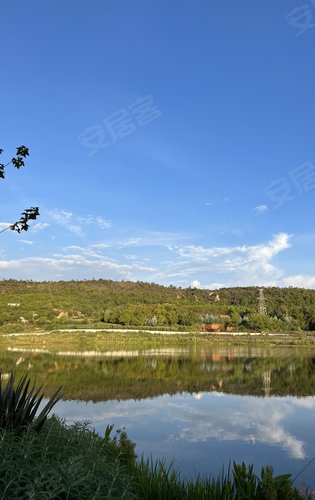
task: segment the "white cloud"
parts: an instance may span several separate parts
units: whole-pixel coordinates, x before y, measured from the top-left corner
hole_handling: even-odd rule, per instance
[[[76,223],[74,223],[74,217],[72,213],[64,210],[56,209],[52,209],[54,210],[48,210],[47,212],[48,218],[49,216],[52,220],[52,221],[64,227],[71,232],[77,235],[78,236],[83,236],[83,231],[80,225]]]
[[[124,264],[111,260],[104,256],[95,253],[89,250],[78,247],[80,253],[74,253],[70,254],[64,253],[56,254],[51,257],[31,257],[22,259],[0,260],[0,268],[2,275],[6,272],[8,278],[43,280],[68,279],[83,279],[88,277],[118,279],[136,279],[139,274],[156,272],[154,268],[144,265],[140,263]]]
[[[102,228],[102,229],[106,229],[112,226],[111,222],[99,216],[95,218],[95,224]]]
[[[148,231],[143,234],[139,236],[134,236],[122,241],[118,242],[117,245],[121,247],[148,247],[155,246],[159,247],[172,248],[174,244],[180,241],[188,239],[187,235],[163,231]]]
[[[289,286],[303,288],[315,288],[315,276],[309,275],[291,275],[293,276],[288,276],[282,279],[282,285],[287,287]]]
[[[201,285],[200,281],[196,280],[193,280],[191,284],[192,289],[193,288],[197,288],[197,289],[201,288]]]
[[[73,216],[73,214],[64,210],[59,209],[55,208],[56,209],[48,210],[47,212],[50,217],[56,222],[61,225],[67,225],[72,220]]]
[[[255,207],[254,210],[256,213],[261,215],[267,212],[268,210],[268,209],[267,205],[259,205]]]
[[[138,258],[138,256],[133,254],[127,254],[123,256],[128,260],[137,260]]]
[[[76,252],[82,255],[88,256],[91,257],[95,257],[99,258],[99,254],[90,247],[83,247],[75,245],[69,245],[71,246],[64,247],[63,252],[67,252],[66,257],[70,257],[71,253],[70,255],[68,252]],[[64,253],[57,253],[53,255],[56,257],[62,257]]]
[[[314,280],[311,276],[306,283],[304,277],[291,277],[291,283],[274,264],[273,259],[277,254],[290,247],[290,236],[284,232],[275,236],[268,242],[262,244],[225,247],[206,247],[191,245],[179,246],[170,243],[176,239],[171,233],[159,233],[151,232],[143,236],[122,241],[97,242],[87,246],[72,245],[55,250],[53,254],[34,255],[32,261],[21,259],[0,261],[0,267],[6,271],[5,277],[40,279],[55,279],[63,275],[63,279],[79,279],[98,276],[103,277],[106,268],[106,277],[110,279],[144,279],[150,282],[155,281],[161,283],[188,286],[190,277],[191,287],[207,289],[218,289],[226,286],[247,285],[275,285],[286,286],[290,284],[298,286],[314,286]],[[51,214],[58,224],[67,225],[75,216],[70,212],[56,210]],[[154,253],[149,257],[154,266],[148,265],[147,246],[156,246]],[[105,255],[107,250],[117,249],[114,259]],[[120,251],[127,247],[133,247],[134,251],[130,255]],[[37,276],[32,276],[33,271]]]
[[[47,211],[47,216],[54,222],[59,225],[63,226],[64,228],[80,237],[84,236],[83,227],[93,225],[98,227],[102,229],[106,229],[111,227],[111,222],[100,216],[94,216],[90,215],[80,216],[76,215],[71,212],[61,209],[56,208]]]
[[[238,283],[253,284],[273,284],[282,276],[282,272],[272,264],[272,260],[277,254],[290,247],[290,236],[286,233],[279,233],[273,237],[273,239],[266,243],[258,245],[247,245],[231,247],[204,247],[191,245],[173,248],[173,253],[177,254],[173,260],[167,262],[166,270],[160,273],[157,277],[164,277],[172,278],[181,276],[186,277],[194,275],[198,277],[195,281],[200,281],[199,276],[204,275],[213,277],[216,274],[221,275],[225,273],[229,275],[230,285]],[[224,285],[221,283],[215,283],[218,285]]]
[[[6,222],[0,222],[0,231],[2,231],[8,228],[12,223]]]
[[[19,241],[22,243],[28,245],[33,245],[34,242],[31,240],[25,240],[23,239]]]
[[[38,222],[40,223],[37,223],[31,227],[31,231],[34,233],[39,232],[50,226],[50,224],[46,223]]]
[[[112,226],[111,222],[107,220],[100,216],[94,217],[96,216],[88,215],[87,216],[81,217],[77,217],[77,221],[81,224],[86,225],[94,225],[98,226],[103,229],[106,229]]]
[[[206,284],[202,284],[199,280],[193,280],[191,284],[191,287],[200,289],[209,290],[215,290],[226,287],[227,285],[223,283],[220,283],[214,282]]]
[[[67,226],[67,229],[71,232],[77,235],[78,236],[82,237],[84,234],[82,229],[81,226],[80,226],[76,224],[71,224]]]
[[[141,237],[137,237],[135,238],[130,238],[120,243],[119,246],[124,247],[136,247],[143,246],[143,240]]]
[[[93,244],[89,246],[92,248],[93,248],[101,250],[103,249],[110,248],[111,245],[107,244],[109,243],[96,243],[98,244]]]

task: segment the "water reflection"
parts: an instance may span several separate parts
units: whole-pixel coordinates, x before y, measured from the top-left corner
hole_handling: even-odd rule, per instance
[[[118,349],[112,348],[100,351],[70,351],[62,350],[54,352],[29,348],[9,348],[5,351],[0,352],[0,361],[2,372],[7,372],[14,368],[19,375],[28,370],[35,375],[38,381],[45,384],[47,393],[52,394],[60,384],[64,387],[65,399],[104,401],[112,399],[138,399],[166,394],[176,394],[180,392],[221,392],[230,394],[251,395],[264,397],[277,396],[306,396],[315,395],[315,353],[313,349],[305,350],[275,348],[271,349],[255,348],[185,348],[168,347],[147,349]]]
[[[99,433],[103,434],[107,423],[113,423],[120,428],[125,427],[130,437],[136,441],[138,454],[148,456],[152,454],[154,458],[163,457],[170,461],[174,459],[176,465],[184,476],[189,477],[195,474],[218,474],[224,464],[227,468],[229,460],[254,462],[258,473],[265,464],[272,464],[277,474],[289,472],[295,475],[299,472],[312,455],[315,448],[314,427],[314,414],[315,398],[298,399],[294,398],[257,398],[245,396],[228,395],[221,393],[198,393],[198,399],[192,394],[185,393],[174,396],[167,395],[136,401],[109,401],[102,403],[89,403],[66,401],[58,404],[57,413],[68,420],[90,419]],[[314,467],[304,471],[302,478],[306,483],[314,486]]]
[[[184,348],[118,350],[113,348],[94,354],[68,352],[64,350],[52,353],[17,349],[0,352],[0,366],[3,373],[15,368],[21,375],[28,368],[36,377],[38,383],[44,383],[48,393],[54,392],[58,386],[63,385],[66,399],[56,405],[56,412],[68,420],[84,419],[92,422],[98,432],[103,433],[108,423],[114,423],[116,427],[125,427],[130,437],[137,442],[137,453],[173,459],[185,477],[195,473],[216,474],[230,460],[254,462],[257,469],[269,463],[274,466],[276,473],[290,472],[294,475],[298,473],[313,454],[315,449],[314,417],[315,410],[315,352],[311,349],[215,348]],[[302,479],[314,487],[314,466],[305,470]]]
[[[279,444],[293,458],[301,459],[305,458],[304,442],[294,437],[284,429],[285,420],[292,416],[294,412],[291,401],[276,398],[268,399],[222,397],[222,393],[218,394],[214,393],[209,401],[208,393],[204,395],[203,404],[187,406],[177,413],[176,419],[181,423],[180,435],[176,438],[194,442],[207,441],[213,438],[222,441],[242,441],[250,443]]]

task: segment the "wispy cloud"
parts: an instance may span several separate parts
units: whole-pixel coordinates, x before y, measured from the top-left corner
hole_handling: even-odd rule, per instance
[[[147,231],[142,234],[133,236],[119,242],[116,244],[121,247],[149,247],[153,246],[162,247],[172,247],[177,244],[181,241],[191,239],[189,235],[175,233],[171,232],[161,231]]]
[[[106,229],[111,227],[111,222],[107,220],[100,216],[96,216],[88,215],[87,216],[81,217],[77,217],[77,220],[80,224],[85,225],[95,225],[101,228],[102,229]]]
[[[91,248],[94,248],[100,250],[110,248],[111,245],[107,243],[103,243],[105,242],[101,243],[98,243],[90,245]]]
[[[74,217],[72,213],[73,212],[68,212],[64,210],[55,208],[56,209],[48,210],[47,213],[48,217],[55,223],[62,226],[68,230],[69,231],[77,235],[78,236],[83,236],[83,231],[81,227],[78,223],[74,223]]]
[[[33,233],[36,233],[41,231],[45,229],[51,225],[47,223],[44,223],[40,222],[35,224],[30,228]]]
[[[4,277],[23,279],[81,279],[93,277],[152,281],[167,285],[190,286],[200,288],[215,289],[227,286],[264,285],[275,286],[296,286],[310,288],[315,288],[315,277],[302,275],[285,276],[284,272],[274,260],[276,256],[291,246],[291,236],[286,233],[279,233],[266,242],[254,245],[210,247],[182,244],[178,244],[181,239],[170,233],[156,233],[152,232],[142,236],[116,240],[95,242],[88,245],[72,245],[57,247],[50,254],[43,250],[39,253],[38,247],[33,245],[33,256],[28,258],[8,258],[3,254],[3,260],[0,260],[0,268]],[[56,218],[64,224],[73,218],[68,212],[56,212]],[[31,240],[20,240],[31,247]],[[133,248],[131,253],[126,252],[126,248]],[[152,246],[152,252],[147,249]]]
[[[34,241],[30,240],[21,239],[20,242],[27,245],[33,245]]]
[[[264,204],[260,205],[259,205],[254,208],[254,210],[257,214],[261,215],[267,212],[268,210],[268,209],[267,205],[262,205]]]
[[[119,243],[118,242],[118,246],[123,247],[138,247],[143,246],[143,239],[140,237],[132,237],[134,238],[129,238],[126,240]]]
[[[206,247],[190,245],[182,247],[175,247],[173,250],[175,254],[174,260],[168,262],[164,271],[159,274],[159,277],[167,277],[171,278],[181,276],[183,277],[203,275],[213,278],[216,274],[221,275],[225,273],[229,273],[231,282],[248,283],[261,283],[281,277],[281,273],[272,263],[272,259],[280,252],[290,247],[290,236],[286,233],[280,233],[271,240],[265,244],[255,245],[247,245],[231,247]]]
[[[49,219],[53,222],[61,226],[80,237],[84,236],[84,226],[89,226],[93,225],[98,227],[102,229],[106,229],[111,227],[111,222],[100,216],[94,216],[90,215],[80,216],[76,215],[71,212],[61,209],[55,208],[47,211],[47,215]]]
[[[2,272],[9,271],[11,277],[19,277],[19,279],[50,280],[61,279],[82,279],[87,277],[119,279],[136,279],[137,275],[145,273],[151,273],[156,270],[150,266],[145,266],[140,263],[124,264],[96,254],[85,254],[81,252],[69,254],[56,254],[51,257],[33,257],[21,259],[0,260],[0,268]]]

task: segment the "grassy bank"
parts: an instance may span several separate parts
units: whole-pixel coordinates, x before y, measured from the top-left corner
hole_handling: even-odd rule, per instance
[[[259,478],[255,475],[252,467],[234,465],[231,472],[216,479],[197,479],[193,481],[182,481],[176,471],[171,467],[167,467],[161,462],[154,463],[135,459],[134,446],[123,431],[111,437],[109,428],[103,439],[84,423],[77,423],[68,427],[58,419],[54,417],[47,420],[41,432],[29,431],[18,437],[11,431],[0,430],[0,451],[2,459],[0,463],[0,499],[23,498],[41,499],[45,498],[74,499],[112,499],[116,498],[135,499],[177,499],[236,499],[240,498],[279,499],[303,498],[291,484],[290,475],[274,477],[270,468],[263,469]]]
[[[67,350],[85,351],[90,350],[103,350],[109,347],[118,346],[130,347],[134,346],[138,347],[171,346],[187,346],[195,344],[217,346],[235,345],[240,346],[244,345],[259,346],[315,346],[315,334],[310,332],[306,333],[283,334],[237,335],[193,333],[177,334],[154,334],[140,330],[135,330],[132,332],[124,332],[118,330],[114,332],[105,330],[78,331],[61,331],[12,334],[0,334],[0,347],[13,346],[17,347],[32,346],[33,348],[55,350],[59,349],[63,346],[67,346]]]

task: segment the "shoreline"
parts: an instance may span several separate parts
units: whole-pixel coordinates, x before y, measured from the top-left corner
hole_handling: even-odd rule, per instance
[[[92,328],[70,329],[58,329],[47,331],[4,333],[0,333],[0,346],[27,346],[31,343],[34,348],[56,348],[62,346],[75,349],[79,346],[81,351],[94,350],[101,350],[108,345],[160,346],[189,345],[196,344],[212,346],[223,345],[271,346],[280,346],[315,347],[315,334],[311,332],[286,333],[280,332],[199,332],[160,330],[149,330],[126,328],[122,329],[110,328],[104,329]]]
[[[0,333],[0,337],[37,336],[50,335],[56,333],[76,333],[80,332],[87,333],[103,333],[107,332],[112,333],[136,333],[156,335],[195,335],[212,336],[216,335],[239,336],[262,336],[269,335],[273,336],[277,335],[288,336],[288,333],[275,333],[253,332],[228,332],[224,331],[212,332],[188,331],[160,330],[150,330],[130,328],[105,328],[101,329],[97,328],[68,328],[64,329],[56,329],[45,332],[46,331],[38,332],[27,332],[5,333]]]

